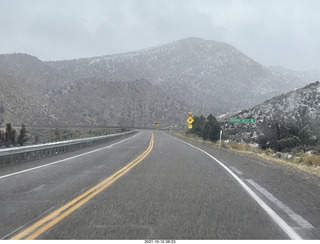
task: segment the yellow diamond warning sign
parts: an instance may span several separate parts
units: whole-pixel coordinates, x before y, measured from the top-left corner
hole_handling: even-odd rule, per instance
[[[191,117],[190,116],[187,120],[187,122],[191,125],[194,121],[195,120]]]

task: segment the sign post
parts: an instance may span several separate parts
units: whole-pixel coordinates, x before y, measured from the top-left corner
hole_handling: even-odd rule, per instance
[[[189,117],[187,120],[187,121],[189,125],[188,124],[188,129],[192,129],[192,124],[194,121],[194,119],[190,116],[192,116],[192,112],[190,112],[188,113]]]
[[[219,149],[221,147],[221,143],[222,135],[222,130],[220,130],[220,136]]]

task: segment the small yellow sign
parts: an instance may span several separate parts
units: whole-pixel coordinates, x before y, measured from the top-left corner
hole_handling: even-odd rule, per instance
[[[160,122],[154,122],[155,125],[160,125]]]
[[[187,122],[191,125],[194,121],[195,120],[191,117],[190,116],[187,120]]]
[[[188,127],[188,129],[192,129],[192,124],[189,124]]]

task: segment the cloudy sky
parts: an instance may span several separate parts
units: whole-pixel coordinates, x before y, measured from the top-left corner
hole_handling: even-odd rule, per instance
[[[229,43],[253,59],[266,66],[276,65],[299,70],[320,69],[320,0],[314,0],[0,0],[0,54],[19,52],[27,53],[36,56],[42,60],[58,60],[97,56],[131,51],[154,46],[189,37],[195,37]]]

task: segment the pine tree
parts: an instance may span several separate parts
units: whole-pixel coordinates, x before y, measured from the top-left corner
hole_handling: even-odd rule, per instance
[[[215,117],[211,114],[210,114],[207,119],[209,121],[207,121],[209,129],[209,132],[208,137],[211,141],[215,141],[219,140],[219,137],[221,128],[219,123]]]
[[[0,130],[0,146],[3,146],[5,143],[5,137],[4,133]]]
[[[12,128],[11,123],[8,123],[6,126],[5,138],[6,146],[9,147],[12,143],[12,145],[16,145],[16,131]]]
[[[22,122],[22,128],[20,129],[20,133],[17,139],[18,144],[22,145],[21,146],[28,140],[26,136],[26,127]]]
[[[207,119],[203,116],[201,115],[200,117],[196,116],[194,117],[193,128],[190,133],[193,133],[201,137],[205,140],[210,139],[208,140],[215,141],[219,139],[219,137],[221,128],[219,123],[216,119],[211,113],[207,118]]]
[[[198,136],[202,136],[201,132],[205,123],[206,119],[205,117],[201,115],[199,118],[199,116],[195,116],[193,117],[194,121],[192,124],[193,128],[192,127],[191,133],[196,134]]]

